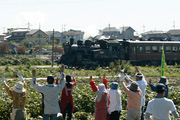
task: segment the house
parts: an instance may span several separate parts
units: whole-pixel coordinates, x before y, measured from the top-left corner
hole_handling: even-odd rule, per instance
[[[30,42],[34,45],[36,46],[39,45],[39,46],[44,45],[48,42],[49,38],[48,40],[48,35],[46,33],[39,29],[33,29],[29,31],[26,35],[27,38],[29,42]]]
[[[104,28],[104,29],[99,31],[100,35],[105,37],[109,37],[109,39],[120,39],[121,37],[120,31],[116,28],[114,27],[109,27],[111,26]]]
[[[0,34],[0,41],[4,41],[5,34],[4,36],[4,34]]]
[[[98,35],[93,39],[99,39],[103,37],[104,38],[108,38],[113,40],[116,39],[130,39],[134,40],[135,39],[134,34],[135,30],[132,28],[128,26],[129,27],[122,27],[119,29],[118,29],[115,27],[110,27],[110,24],[109,27],[104,28],[104,29],[99,31],[99,35]]]
[[[18,43],[25,39],[26,37],[26,35],[29,31],[29,29],[25,28],[9,28],[8,31],[7,35],[8,34],[9,35],[6,39],[6,40],[11,41]]]
[[[162,31],[158,31],[154,30],[156,31],[149,31],[141,34],[142,37],[146,39],[144,40],[149,40],[153,41],[154,39],[154,41],[157,40],[169,40],[170,37],[168,36],[170,35]]]
[[[54,39],[56,43],[56,44],[60,44],[61,42],[61,33],[58,31],[54,31]],[[46,33],[48,36],[48,43],[52,43],[53,33],[53,31],[46,31]]]
[[[125,26],[121,27],[120,28],[121,38],[119,39],[130,39],[134,40],[135,38],[134,33],[135,31],[132,27],[128,26],[125,27]]]
[[[170,34],[170,39],[173,41],[180,41],[180,29],[173,29],[175,30],[170,30],[166,33],[169,34]]]
[[[62,32],[61,36],[62,40],[61,41],[62,43],[69,42],[71,44],[77,44],[78,39],[79,40],[83,40],[84,34],[85,33],[79,30],[75,30],[69,29],[71,30]]]

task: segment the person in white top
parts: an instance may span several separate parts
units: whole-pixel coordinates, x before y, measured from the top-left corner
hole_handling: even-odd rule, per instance
[[[164,96],[166,92],[166,89],[164,84],[160,83],[156,86],[156,90],[157,94],[156,98],[150,101],[149,102],[147,106],[145,117],[145,119],[150,120],[150,116],[152,112],[152,119],[155,120],[171,120],[170,117],[170,110],[175,118],[179,118],[179,115],[172,100],[165,98]]]
[[[136,65],[135,67],[135,71],[137,72],[135,76],[136,76],[136,83],[138,83],[139,87],[141,90],[143,94],[142,97],[141,112],[141,120],[144,120],[144,113],[145,99],[146,89],[147,85],[147,81],[145,79],[144,75],[141,73],[140,72],[137,67]],[[125,78],[125,80],[129,81],[130,84],[132,80],[126,75]]]
[[[60,113],[59,100],[59,94],[63,89],[65,85],[64,72],[63,74],[64,68],[65,67],[61,67],[61,76],[59,84],[57,86],[53,84],[54,82],[54,78],[53,76],[49,76],[47,77],[47,81],[48,85],[41,85],[37,83],[36,82],[36,72],[34,69],[32,72],[33,77],[31,81],[31,86],[37,91],[43,94],[44,96],[43,103],[44,101],[44,109],[43,120],[49,120],[49,116],[50,118],[50,120],[56,120],[57,118],[57,113]]]
[[[119,120],[120,114],[122,109],[121,94],[121,90],[118,89],[118,83],[116,82],[112,82],[111,87],[110,85],[110,90],[108,90],[108,92],[110,96],[110,102],[111,100],[109,107],[110,120]]]

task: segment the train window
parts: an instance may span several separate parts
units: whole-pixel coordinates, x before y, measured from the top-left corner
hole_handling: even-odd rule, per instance
[[[146,46],[145,49],[145,53],[151,53],[151,47],[150,46]]]
[[[143,53],[143,47],[141,45],[139,48],[139,52],[142,53]]]
[[[153,53],[157,53],[158,51],[158,47],[156,46],[152,46],[152,51]]]
[[[177,46],[173,46],[172,48],[172,52],[175,53],[177,53],[178,49],[178,47]]]
[[[166,46],[166,53],[171,53],[171,46]]]
[[[135,45],[132,49],[132,53],[136,53],[136,48]]]

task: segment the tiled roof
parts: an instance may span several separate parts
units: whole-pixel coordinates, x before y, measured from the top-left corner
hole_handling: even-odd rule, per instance
[[[176,29],[174,30],[170,30],[166,33],[170,33],[172,35],[180,35],[180,29]]]
[[[105,28],[101,31],[105,32],[109,32],[112,31],[110,32],[119,31],[116,27],[115,27],[107,27]]]
[[[154,30],[156,31],[150,31],[143,33],[142,34],[142,35],[155,34],[164,34],[164,32],[159,30],[160,31]]]
[[[135,31],[132,27],[128,26],[123,26],[125,27],[120,27],[120,32],[125,31],[130,28],[134,31]]]
[[[80,35],[85,33],[83,32],[74,30],[71,30],[63,32],[63,35],[68,35],[66,36],[70,35],[68,36],[75,35]]]

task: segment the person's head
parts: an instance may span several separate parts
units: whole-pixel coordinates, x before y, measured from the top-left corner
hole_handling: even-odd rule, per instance
[[[51,75],[50,74],[47,78],[47,83],[49,84],[53,84],[54,82],[54,77]]]
[[[162,76],[159,81],[159,83],[163,83],[164,85],[168,85],[168,81],[165,76]]]
[[[166,90],[165,84],[161,83],[159,83],[156,87],[156,92],[159,94],[163,94],[164,97]]]
[[[98,87],[99,91],[104,92],[106,92],[106,89],[104,84],[99,84]]]
[[[138,73],[134,76],[136,76],[136,81],[138,81],[142,80],[143,76],[142,73]]]
[[[13,90],[18,93],[22,93],[25,92],[24,85],[22,82],[18,82],[14,85],[14,89]]]
[[[109,87],[113,90],[117,90],[118,88],[118,83],[116,82],[112,82],[111,86]]]
[[[66,75],[66,82],[68,83],[72,82],[71,77],[70,75]]]
[[[139,92],[140,91],[138,83],[134,82],[132,82],[128,88],[132,91],[135,92]]]

